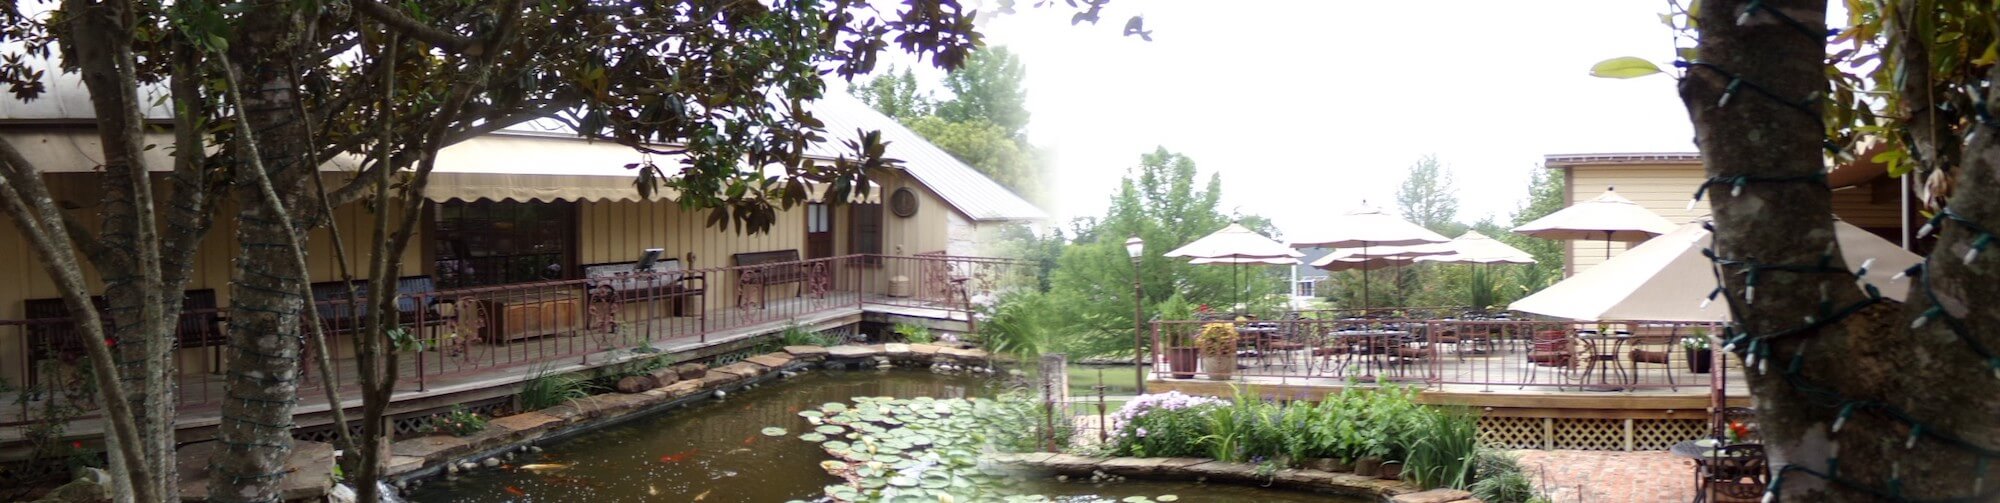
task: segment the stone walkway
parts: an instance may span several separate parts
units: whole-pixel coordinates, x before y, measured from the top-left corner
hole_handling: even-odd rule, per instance
[[[1551,500],[1558,503],[1632,502],[1637,503],[1678,503],[1691,501],[1694,494],[1693,466],[1691,460],[1676,457],[1665,451],[1620,452],[1515,450],[1523,469],[1542,492],[1551,496]]]

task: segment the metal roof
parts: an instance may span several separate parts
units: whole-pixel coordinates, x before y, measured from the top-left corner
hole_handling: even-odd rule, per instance
[[[1700,163],[1702,159],[1699,153],[1594,153],[1572,154],[1554,154],[1546,155],[1544,165],[1548,168],[1564,168],[1579,165],[1642,164],[1657,164]]]
[[[858,131],[879,130],[887,144],[886,156],[900,160],[905,171],[966,216],[976,221],[1003,221],[1042,220],[1048,218],[1047,213],[903,126],[897,121],[880,113],[856,99],[844,94],[834,93],[809,105],[815,117],[824,122],[829,139],[810,148],[812,155],[831,158],[848,153],[843,141],[853,139]]]

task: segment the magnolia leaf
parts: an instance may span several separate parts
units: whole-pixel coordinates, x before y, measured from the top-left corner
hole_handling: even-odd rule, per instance
[[[1641,58],[1627,56],[1609,59],[1595,64],[1591,69],[1591,75],[1596,77],[1626,79],[1646,76],[1663,72],[1658,66],[1651,62]]]

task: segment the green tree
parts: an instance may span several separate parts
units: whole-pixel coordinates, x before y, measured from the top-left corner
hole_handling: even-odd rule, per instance
[[[1527,200],[1513,213],[1510,228],[1491,227],[1478,230],[1500,241],[1528,253],[1536,260],[1535,264],[1515,267],[1509,281],[1502,288],[1507,291],[1502,295],[1517,298],[1546,287],[1562,277],[1566,258],[1564,250],[1568,243],[1560,241],[1534,238],[1514,233],[1509,230],[1560,210],[1567,205],[1565,180],[1554,171],[1538,167],[1531,174]]]
[[[953,94],[951,98],[938,103],[936,113],[946,120],[958,122],[984,120],[1000,127],[1010,139],[1023,140],[1030,115],[1026,108],[1026,91],[1022,85],[1026,70],[1019,58],[1003,46],[990,46],[974,52],[964,66],[947,74],[943,86]]]
[[[937,115],[927,115],[903,120],[905,125],[931,143],[1030,201],[1040,202],[1043,195],[1042,184],[1044,178],[1034,149],[1023,141],[1010,137],[1005,128],[981,118],[953,121]]]
[[[884,74],[871,78],[865,82],[848,87],[850,94],[885,115],[904,121],[930,115],[934,111],[936,104],[929,94],[922,91],[912,69],[905,68],[899,73],[892,67]]]
[[[1444,235],[1455,235],[1463,232],[1465,226],[1457,222],[1458,196],[1452,174],[1440,164],[1435,155],[1426,155],[1411,166],[1397,193],[1397,203],[1402,216],[1412,222]]]
[[[1122,354],[1132,349],[1134,267],[1123,245],[1126,239],[1137,235],[1146,243],[1138,267],[1141,295],[1138,301],[1149,319],[1158,304],[1178,294],[1188,301],[1225,312],[1241,300],[1254,312],[1277,306],[1281,284],[1271,267],[1189,264],[1186,258],[1167,258],[1163,254],[1228,225],[1230,218],[1219,210],[1220,177],[1212,175],[1201,184],[1194,160],[1162,148],[1143,155],[1134,175],[1125,178],[1105,217],[1077,235],[1093,237],[1065,247],[1051,278],[1051,293],[1065,309],[1061,315],[1076,334],[1072,351],[1083,354]],[[1268,221],[1248,215],[1243,221],[1268,227]]]

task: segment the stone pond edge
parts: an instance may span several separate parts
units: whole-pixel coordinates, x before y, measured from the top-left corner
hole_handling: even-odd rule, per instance
[[[1046,453],[993,454],[989,459],[1000,464],[1026,470],[1056,475],[1083,477],[1109,475],[1135,479],[1174,481],[1201,480],[1212,483],[1281,488],[1368,498],[1389,503],[1476,503],[1480,501],[1465,491],[1449,489],[1423,490],[1407,482],[1358,475],[1306,469],[1280,469],[1267,476],[1257,475],[1257,465],[1249,463],[1225,462],[1202,458],[1153,458],[1099,457]]]

